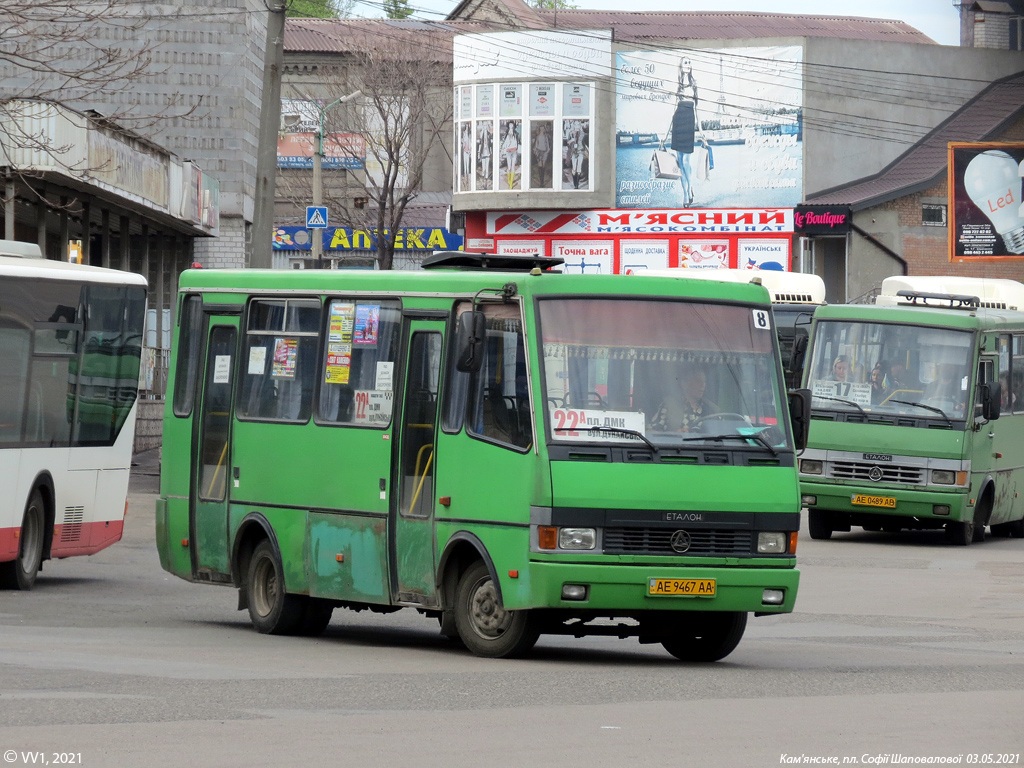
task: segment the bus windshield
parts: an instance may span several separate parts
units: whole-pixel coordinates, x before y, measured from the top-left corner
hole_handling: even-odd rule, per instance
[[[789,447],[788,431],[780,421],[786,411],[780,400],[776,343],[766,308],[676,300],[592,298],[541,300],[540,313],[546,402],[549,415],[549,441],[628,442],[656,447],[698,445],[702,443],[776,451]]]
[[[840,411],[871,411],[925,418],[964,419],[969,401],[972,341],[971,332],[967,331],[898,324],[830,320],[819,322],[815,332],[808,384],[813,396],[812,406],[817,409]]]

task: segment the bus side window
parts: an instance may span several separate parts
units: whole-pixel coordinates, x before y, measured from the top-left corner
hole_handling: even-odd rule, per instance
[[[239,418],[305,423],[310,418],[317,366],[320,302],[314,299],[255,300],[250,303],[246,336],[241,369],[243,374],[237,409]]]
[[[319,423],[367,426],[384,429],[390,425],[393,409],[393,372],[398,351],[401,326],[401,306],[398,301],[329,299],[327,303],[326,334],[321,345],[322,372],[316,418]]]
[[[532,445],[533,424],[530,406],[524,340],[518,306],[502,305],[483,307],[487,317],[483,367],[470,378],[468,431],[471,435],[526,450]]]
[[[1010,390],[1012,394],[1012,412],[1017,413],[1024,412],[1024,335],[1013,335],[1012,340],[1012,349],[1013,353],[1009,379],[1010,379]]]
[[[190,295],[185,298],[182,304],[177,343],[177,355],[173,400],[173,413],[179,417],[188,417],[192,413],[200,364],[200,354],[202,346],[202,298],[197,295]]]

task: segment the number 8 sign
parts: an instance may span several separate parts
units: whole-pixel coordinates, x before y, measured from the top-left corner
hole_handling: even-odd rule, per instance
[[[755,328],[762,330],[770,330],[770,320],[768,310],[753,310],[753,323]]]

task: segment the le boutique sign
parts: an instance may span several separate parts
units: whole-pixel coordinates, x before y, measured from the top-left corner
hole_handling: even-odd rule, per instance
[[[794,208],[793,215],[794,230],[797,234],[812,235],[845,235],[850,231],[852,222],[852,209],[848,206],[808,205],[799,205]]]

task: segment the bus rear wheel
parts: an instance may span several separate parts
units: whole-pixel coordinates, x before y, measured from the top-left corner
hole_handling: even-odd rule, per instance
[[[15,560],[0,564],[0,586],[11,589],[32,590],[42,563],[46,514],[42,494],[37,490],[32,493],[27,504],[20,531],[18,556]]]
[[[290,595],[286,593],[282,566],[274,546],[269,540],[263,540],[254,550],[250,564],[246,584],[248,608],[252,624],[262,634],[292,634],[299,630],[306,615],[307,602],[303,596]]]
[[[694,662],[713,662],[721,659],[728,655],[736,648],[744,633],[747,622],[747,612],[707,612],[681,614],[679,624],[671,630],[672,637],[661,642],[665,650],[681,661]]]
[[[533,647],[539,637],[536,618],[529,610],[509,611],[502,606],[497,588],[485,564],[478,560],[465,571],[458,583],[454,609],[456,626],[460,637],[467,648],[476,655],[491,658],[505,658],[521,655]]]

